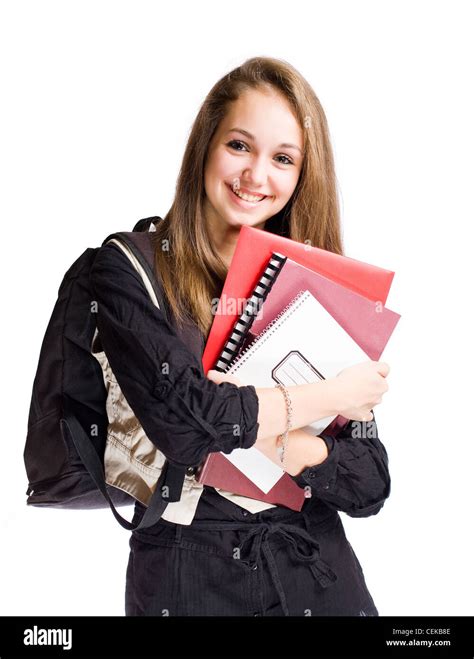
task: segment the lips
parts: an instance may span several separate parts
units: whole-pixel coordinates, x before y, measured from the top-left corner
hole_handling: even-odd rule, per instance
[[[243,199],[237,194],[233,187],[229,184],[227,184],[232,193],[238,198],[249,203],[255,204],[260,202],[267,198],[268,195],[265,195],[261,196],[261,198],[256,201],[250,201]],[[244,188],[240,187],[239,186],[238,191],[250,196],[259,197],[261,193],[254,193],[247,190]]]

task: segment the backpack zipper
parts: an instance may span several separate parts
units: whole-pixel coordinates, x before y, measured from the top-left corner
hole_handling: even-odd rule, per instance
[[[36,491],[43,486],[48,485],[46,484],[57,482],[61,480],[66,478],[72,474],[76,474],[78,472],[76,471],[72,472],[68,472],[59,476],[30,483],[29,482],[28,488],[25,494],[29,495]]]

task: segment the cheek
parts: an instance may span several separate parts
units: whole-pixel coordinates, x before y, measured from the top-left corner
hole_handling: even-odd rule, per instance
[[[235,170],[235,162],[230,154],[223,152],[215,152],[210,159],[207,167],[209,176],[209,180],[214,179],[221,181],[229,178]]]
[[[219,174],[218,165],[215,158],[210,158],[206,164],[204,175],[204,180],[206,193],[208,197],[212,198],[215,196],[216,184],[219,178]]]
[[[291,174],[287,171],[286,176],[280,176],[276,184],[277,186],[278,194],[282,201],[288,201],[292,195],[297,185],[299,176],[297,172]]]

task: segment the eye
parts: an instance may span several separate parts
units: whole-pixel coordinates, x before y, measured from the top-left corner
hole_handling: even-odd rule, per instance
[[[243,142],[239,140],[230,140],[226,145],[233,149],[237,151],[248,150],[247,145]],[[289,157],[284,154],[280,154],[275,158],[283,158],[287,160],[284,162],[278,160],[281,164],[286,165],[294,165],[293,161]],[[240,145],[244,149],[238,148]]]
[[[278,158],[284,158],[288,161],[281,164],[289,164],[293,165],[294,164],[292,160],[287,156],[283,154],[281,154],[276,157]]]
[[[239,151],[243,149],[240,149],[233,145],[240,145],[244,147],[246,147],[246,146],[242,141],[236,140],[232,140],[226,144],[235,150]]]

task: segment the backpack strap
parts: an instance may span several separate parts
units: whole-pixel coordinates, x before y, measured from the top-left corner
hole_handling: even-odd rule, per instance
[[[165,298],[161,284],[156,275],[154,253],[154,245],[152,239],[152,232],[148,230],[134,231],[130,232],[118,232],[111,234],[103,241],[102,245],[112,242],[118,246],[126,255],[138,271],[142,278],[145,286],[154,303],[163,313],[169,324],[170,322],[170,312],[167,304]],[[153,225],[160,221],[161,217],[154,217],[140,220],[135,227],[145,223],[141,226]]]
[[[133,232],[142,232],[153,231],[155,230],[155,226],[162,218],[159,216],[152,216],[154,217],[145,218],[137,222],[133,229]]]
[[[78,420],[74,410],[74,402],[70,399],[65,414],[64,421],[72,437],[79,455],[97,487],[106,499],[117,521],[128,530],[140,530],[154,525],[161,517],[168,504],[180,500],[186,472],[186,467],[175,465],[166,460],[154,491],[146,510],[139,524],[135,525],[120,515],[116,509],[107,490],[103,465],[89,438]],[[162,219],[158,217],[152,217],[139,221],[135,226],[133,232],[118,232],[110,235],[103,241],[102,246],[112,241],[124,252],[138,271],[153,302],[163,313],[167,321],[170,322],[170,313],[167,307],[161,284],[155,274],[154,259],[154,250],[151,227]]]
[[[97,487],[107,501],[115,517],[122,527],[131,531],[147,528],[158,522],[169,503],[180,500],[184,478],[184,469],[165,461],[161,474],[146,510],[139,524],[134,524],[121,516],[115,507],[108,492],[103,465],[89,437],[80,423],[74,410],[74,400],[64,395],[64,415],[60,423],[65,426],[70,436],[73,440],[79,456]],[[162,495],[167,492],[166,498]]]

